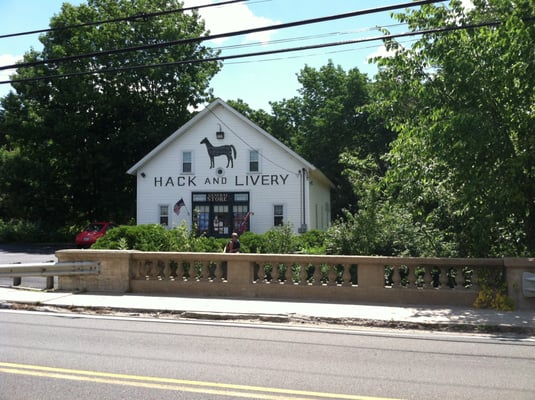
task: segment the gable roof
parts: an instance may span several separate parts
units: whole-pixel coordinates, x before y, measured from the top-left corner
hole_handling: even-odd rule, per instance
[[[281,142],[237,111],[221,99],[219,97],[211,103],[158,145],[126,172],[129,174],[136,175],[138,170],[144,166],[148,162],[155,157],[171,143],[187,131],[198,122],[211,113],[216,107],[220,106],[237,117],[258,133],[272,142],[282,150],[290,155],[301,163],[310,171],[309,173],[317,179],[327,184],[332,188],[334,187],[333,183],[318,169]]]

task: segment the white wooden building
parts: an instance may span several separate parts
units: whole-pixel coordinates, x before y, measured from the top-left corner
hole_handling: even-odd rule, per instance
[[[216,237],[227,237],[233,232],[251,231],[257,233],[263,233],[277,225],[289,223],[297,233],[312,229],[325,230],[330,224],[330,191],[333,186],[329,179],[318,169],[220,99],[217,99],[171,135],[127,171],[137,177],[137,224],[160,223],[171,228],[185,222],[190,229],[196,221],[199,232]]]

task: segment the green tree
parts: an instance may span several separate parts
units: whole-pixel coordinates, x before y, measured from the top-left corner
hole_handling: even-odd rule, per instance
[[[427,227],[429,231],[441,232],[442,237],[452,241],[462,256],[485,256],[535,254],[535,107],[535,54],[532,47],[535,42],[535,27],[533,23],[533,2],[529,0],[475,0],[473,10],[464,9],[460,1],[452,1],[447,5],[430,5],[395,16],[402,22],[408,23],[412,31],[493,22],[488,26],[423,34],[410,49],[392,40],[386,43],[393,56],[379,59],[377,100],[367,109],[387,118],[388,126],[399,134],[386,158],[389,169],[381,182],[384,198],[379,207],[392,203],[410,214],[414,225]]]
[[[13,83],[16,91],[2,99],[3,115],[0,125],[3,147],[2,168],[9,168],[14,174],[0,176],[0,191],[3,195],[0,207],[0,217],[11,218],[45,219],[60,224],[67,222],[98,218],[114,219],[120,223],[135,214],[135,182],[124,172],[167,135],[190,118],[189,111],[210,97],[209,81],[221,66],[213,61],[166,66],[157,66],[140,69]],[[178,12],[147,18],[134,16],[178,7],[181,3],[162,0],[89,0],[77,7],[64,2],[60,13],[51,18],[50,28],[61,28],[93,21],[101,21],[124,17],[132,17],[126,21],[51,31],[41,36],[42,52],[31,50],[24,55],[24,62],[30,62],[189,38],[198,38],[206,35],[204,24],[197,13]],[[67,62],[42,64],[18,69],[14,79],[72,74],[133,66],[149,65],[213,57],[217,53],[197,42],[167,47],[77,59]],[[26,163],[23,170],[15,165],[22,160]]]
[[[262,109],[254,110],[246,103],[241,99],[236,100],[228,100],[227,103],[237,111],[244,116],[253,122],[258,126],[263,129],[269,132],[272,124],[272,116]]]
[[[302,156],[324,172],[335,184],[332,199],[332,215],[340,215],[342,209],[354,205],[356,200],[347,180],[341,175],[342,167],[338,158],[343,151],[351,151],[364,157],[371,153],[383,154],[386,150],[390,137],[378,135],[366,114],[357,110],[370,101],[370,85],[366,75],[355,68],[347,72],[330,62],[318,70],[307,66],[298,74],[298,80],[301,85],[299,92],[300,96],[272,104],[275,120],[272,125],[273,134],[294,149]]]

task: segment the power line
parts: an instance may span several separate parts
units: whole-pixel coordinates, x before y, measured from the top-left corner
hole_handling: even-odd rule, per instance
[[[445,1],[443,0],[421,0],[411,2],[362,10],[329,16],[297,21],[287,23],[237,31],[200,37],[190,38],[160,43],[96,52],[70,56],[53,59],[14,64],[0,67],[0,70],[29,67],[46,64],[58,63],[62,62],[96,57],[104,55],[118,54],[128,52],[160,48],[182,44],[188,44],[211,40],[255,33],[271,30],[289,28],[303,25],[307,25],[370,14],[394,10],[402,8],[413,7]]]
[[[72,29],[89,26],[101,25],[109,23],[128,21],[132,22],[140,20],[145,22],[154,17],[159,16],[166,15],[174,13],[211,7],[225,5],[248,1],[250,0],[230,0],[212,4],[213,3],[208,4],[169,10],[151,13],[146,13],[142,12],[131,16],[91,22],[61,27],[42,29],[16,33],[0,35],[0,39],[19,36],[50,32]]]
[[[252,150],[256,150],[256,148],[243,139],[242,135],[239,135],[228,125],[211,109],[208,106],[206,109],[227,129],[239,140],[245,144],[248,148]],[[290,170],[274,161],[261,152],[258,152],[259,156],[269,162],[273,165],[287,172],[292,174],[297,175],[295,172]]]
[[[438,28],[395,34],[385,35],[361,39],[327,43],[305,46],[250,53],[190,60],[186,60],[164,63],[123,67],[113,68],[96,71],[87,71],[45,76],[19,79],[15,80],[0,81],[0,84],[27,82],[79,76],[115,72],[121,72],[148,68],[167,67],[186,64],[197,64],[207,62],[213,62],[275,54],[338,46],[355,44],[373,41],[386,40],[436,33],[440,33],[461,30],[473,29],[490,26],[496,26],[501,23],[498,21],[459,26],[453,26]],[[523,19],[526,20],[535,20],[534,16]]]
[[[398,23],[396,24],[384,25],[380,26],[368,27],[356,30],[332,32],[294,37],[285,38],[263,42],[242,43],[238,44],[215,47],[210,48],[213,50],[218,50],[222,51],[232,49],[239,49],[278,44],[299,41],[304,41],[329,37],[336,36],[350,35],[350,34],[374,31],[383,28],[387,28],[398,27],[406,25],[405,23]]]

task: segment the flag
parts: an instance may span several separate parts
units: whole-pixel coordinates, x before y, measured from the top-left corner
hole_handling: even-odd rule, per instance
[[[174,206],[173,210],[176,215],[179,215],[181,210],[181,208],[185,206],[185,203],[182,197]]]
[[[251,213],[250,210],[246,215],[241,223],[240,222],[239,229],[239,234],[241,234],[245,231],[247,227],[247,223],[250,217]]]

